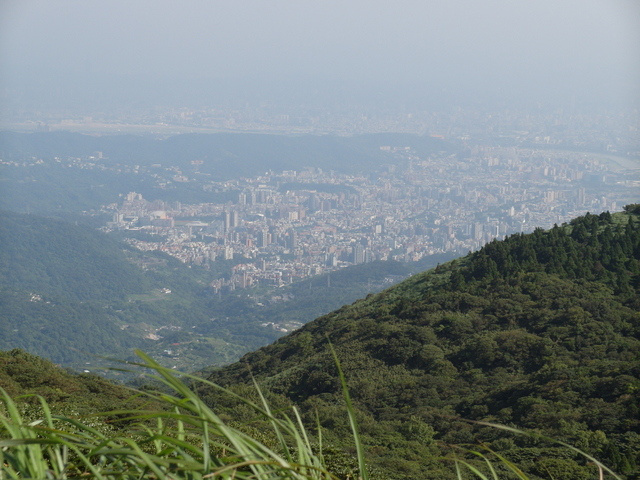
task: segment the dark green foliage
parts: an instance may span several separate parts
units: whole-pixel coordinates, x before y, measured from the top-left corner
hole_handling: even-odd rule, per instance
[[[31,290],[41,295],[60,297],[76,301],[115,299],[123,300],[127,294],[142,293],[151,286],[139,270],[122,256],[123,245],[86,227],[67,224],[37,216],[13,214],[5,212],[0,215],[0,288]]]
[[[640,215],[640,204],[629,204],[624,207],[624,211],[633,214]]]
[[[640,436],[640,292],[640,218],[633,212],[587,215],[562,226],[511,237],[502,242],[494,242],[460,260],[448,263],[323,317],[211,376],[215,380],[231,384],[254,377],[273,391],[288,396],[319,415],[320,422],[339,439],[346,427],[337,421],[335,407],[340,401],[340,391],[326,343],[329,339],[337,351],[361,418],[362,434],[374,464],[394,473],[394,478],[430,477],[424,463],[412,463],[411,457],[424,458],[439,454],[438,447],[429,446],[429,438],[454,444],[482,440],[495,449],[507,447],[507,439],[499,432],[479,428],[455,418],[493,421],[539,431],[574,444],[633,478],[639,461],[637,443]],[[540,445],[530,439],[515,439],[505,454],[532,467],[543,478],[587,478],[594,473],[584,462]],[[407,429],[408,419],[430,427],[424,442],[415,442],[416,429]]]
[[[226,330],[228,340],[248,346],[245,351],[258,348],[279,338],[282,334],[275,330],[267,330],[259,325],[271,322],[285,324],[289,322],[306,323],[326,313],[367,295],[376,292],[416,271],[416,265],[399,263],[394,261],[379,261],[350,267],[326,274],[314,277],[280,288],[275,292],[252,292],[221,296],[209,296],[207,302],[208,310],[215,313],[216,321],[200,325],[196,331],[206,334],[219,332],[222,327]],[[436,261],[451,258],[453,254],[447,255],[441,254],[434,258],[426,257],[421,265],[428,267],[435,265]],[[257,298],[262,305],[258,305],[251,297]]]
[[[573,220],[569,225],[557,226],[546,232],[539,229],[530,234],[517,234],[502,242],[495,241],[487,245],[471,259],[470,267],[465,276],[467,281],[499,278],[508,280],[522,272],[540,271],[566,278],[601,282],[610,286],[620,295],[634,296],[634,286],[638,279],[640,239],[640,230],[634,217],[618,215],[616,221],[610,213],[606,212],[600,215],[589,214]]]
[[[540,230],[489,244],[483,250],[410,278],[399,285],[328,314],[266,348],[245,356],[241,362],[214,374],[215,379],[245,393],[253,376],[268,387],[272,405],[286,404],[279,394],[299,402],[310,424],[317,418],[326,430],[327,442],[341,450],[350,434],[335,365],[327,347],[327,338],[334,344],[348,380],[364,442],[374,465],[394,478],[449,478],[452,471],[437,462],[444,444],[480,441],[541,475],[585,477],[591,468],[577,457],[552,449],[529,437],[511,439],[495,430],[477,426],[458,419],[487,420],[540,431],[580,447],[631,478],[637,474],[640,446],[640,303],[638,215],[626,213],[589,215],[547,232]],[[109,329],[109,322],[93,322],[106,313],[123,323],[126,314],[92,301],[71,303],[20,300],[18,291],[3,290],[3,314],[15,320],[1,323],[3,341],[24,326],[23,338],[35,343],[46,343],[67,353],[63,330],[51,328],[48,318],[81,332],[89,345],[117,346],[119,328]],[[54,373],[41,376],[27,367],[30,361],[46,374],[47,366],[30,359],[11,363],[2,379],[9,390],[39,388],[51,398],[63,401],[70,395]],[[128,313],[146,319],[169,314],[197,326],[197,310],[185,310],[186,302],[122,301]],[[176,290],[191,291],[186,280],[168,272],[181,269],[167,258],[164,267],[150,272],[144,281],[163,286],[173,278]],[[252,420],[234,402],[221,402],[215,392],[201,391],[208,402],[219,405],[240,422]],[[227,307],[250,316],[254,310],[247,298],[235,297]],[[166,337],[178,343],[192,343],[190,333],[177,331]],[[247,326],[246,331],[233,331],[233,336],[249,338],[256,327]],[[345,279],[333,278],[332,285],[351,281],[347,271]],[[378,265],[361,266],[376,269]]]

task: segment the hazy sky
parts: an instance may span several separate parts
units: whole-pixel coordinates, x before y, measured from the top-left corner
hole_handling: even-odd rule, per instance
[[[594,100],[603,103],[637,99],[640,86],[640,3],[636,0],[351,0],[206,0],[0,0],[0,83],[4,105],[53,106],[134,102],[153,104],[211,104],[244,99],[290,102],[334,101],[415,103],[479,101],[483,103],[519,97],[527,101],[562,102],[573,96],[579,101]]]

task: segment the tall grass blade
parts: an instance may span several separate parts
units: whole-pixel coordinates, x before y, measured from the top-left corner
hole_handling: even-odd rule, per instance
[[[355,410],[352,403],[345,377],[343,372],[336,352],[331,343],[328,343],[337,368],[349,419],[352,432],[356,448],[359,470],[361,480],[368,480],[368,474],[366,466],[364,450],[359,433],[357,422],[355,416]]]
[[[470,421],[473,423],[511,432],[520,435],[524,435],[544,440],[548,442],[557,444],[569,449],[577,453],[581,456],[587,459],[598,467],[599,471],[603,471],[613,476],[617,480],[623,480],[623,478],[619,476],[609,468],[604,465],[604,464],[585,452],[567,443],[538,433],[526,432],[516,428],[504,425],[478,421]]]

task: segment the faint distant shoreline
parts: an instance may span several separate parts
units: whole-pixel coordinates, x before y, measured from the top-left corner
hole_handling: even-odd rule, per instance
[[[0,131],[7,131],[21,133],[69,132],[96,136],[111,135],[150,135],[164,138],[177,135],[190,134],[215,134],[224,133],[247,134],[288,135],[324,135],[347,136],[365,134],[388,133],[399,133],[419,135],[424,135],[425,132],[401,131],[394,132],[386,131],[365,131],[353,132],[314,127],[294,127],[290,125],[259,125],[239,124],[233,127],[181,125],[165,123],[144,124],[71,121],[67,120],[56,123],[47,123],[31,121],[27,122],[12,122],[0,123]],[[588,154],[608,164],[614,170],[631,170],[640,169],[640,158],[636,155],[626,155],[621,152],[604,152],[587,148],[583,149],[577,146],[564,148],[558,148],[545,144],[530,144],[524,143],[516,148],[538,149],[556,153],[581,153]],[[480,145],[483,141],[478,139]]]

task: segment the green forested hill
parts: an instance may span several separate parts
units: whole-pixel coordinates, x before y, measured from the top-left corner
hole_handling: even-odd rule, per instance
[[[629,205],[623,213],[584,216],[564,225],[488,244],[482,250],[411,278],[397,286],[326,315],[272,345],[247,355],[239,362],[213,374],[211,379],[230,385],[255,378],[268,389],[294,399],[313,417],[313,410],[336,442],[348,431],[335,366],[327,343],[332,342],[344,369],[359,416],[371,463],[392,474],[390,478],[447,478],[430,461],[442,453],[433,441],[448,443],[483,442],[545,478],[593,478],[585,463],[528,437],[506,438],[497,430],[476,427],[457,418],[498,422],[545,433],[583,449],[630,478],[637,478],[640,456],[640,205]]]
[[[163,326],[172,326],[173,330],[180,330],[186,322],[205,322],[209,319],[204,302],[198,297],[207,280],[171,257],[138,252],[98,231],[82,226],[36,216],[1,212],[0,217],[0,349],[21,348],[67,366],[84,369],[86,362],[96,363],[90,354],[107,355],[125,360],[135,347],[149,350],[164,348],[161,341],[147,338]],[[209,347],[209,361],[215,363],[230,359],[228,351],[242,351],[240,346],[220,344],[218,350],[203,340]],[[172,294],[161,294],[161,288],[171,288]]]
[[[2,212],[0,228],[0,286],[5,289],[31,289],[40,295],[57,297],[75,301],[124,299],[127,294],[142,293],[151,288],[151,284],[140,269],[128,262],[123,254],[121,244],[88,228],[32,215],[24,215]]]
[[[467,420],[488,421],[544,434],[569,443],[609,465],[626,480],[637,479],[640,448],[640,318],[639,307],[640,205],[633,205],[623,213],[587,215],[562,226],[493,243],[464,258],[452,261],[320,318],[274,344],[245,356],[241,361],[209,375],[241,396],[260,401],[251,383],[256,378],[273,411],[289,413],[290,400],[299,405],[313,435],[318,422],[323,428],[323,457],[330,469],[349,479],[355,465],[349,422],[329,342],[333,345],[343,367],[354,403],[373,479],[457,479],[450,453],[467,444],[474,450],[496,451],[529,474],[517,477],[505,471],[505,460],[494,463],[499,478],[560,479],[597,479],[597,467],[571,450],[530,435],[515,435]],[[0,354],[0,385],[13,396],[32,393],[44,395],[56,413],[77,415],[127,406],[126,392],[95,377],[69,375],[46,361],[16,349]],[[278,440],[267,431],[268,421],[237,399],[198,383],[196,392],[226,421],[278,450]],[[181,431],[172,431],[159,424],[160,438],[149,431],[151,444],[177,435],[183,445]],[[127,445],[141,437],[141,430],[124,430]],[[40,411],[36,408],[22,408],[28,420],[35,419]],[[100,423],[99,430],[111,434],[110,423]],[[175,399],[182,409],[190,402]],[[201,437],[195,437],[193,447],[201,444]],[[172,450],[164,449],[162,455],[173,456]],[[223,464],[230,459],[214,456]]]
[[[312,278],[277,290],[243,291],[219,297],[206,287],[210,282],[231,268],[220,261],[211,270],[186,265],[174,258],[159,252],[140,252],[113,237],[87,227],[33,215],[0,212],[0,349],[22,348],[68,367],[84,370],[86,362],[95,363],[89,354],[109,355],[121,359],[128,358],[134,348],[144,349],[166,364],[188,371],[207,366],[225,364],[238,359],[242,354],[268,344],[284,334],[271,326],[306,323],[320,315],[384,287],[409,275],[412,267],[395,262],[379,262],[351,267],[324,277]]]

